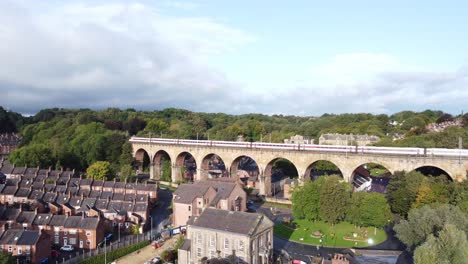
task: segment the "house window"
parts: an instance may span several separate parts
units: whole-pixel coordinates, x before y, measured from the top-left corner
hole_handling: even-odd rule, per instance
[[[22,253],[22,248],[20,247],[18,247],[18,254],[21,255]]]
[[[76,243],[76,238],[70,238],[69,242],[71,245],[75,245]]]
[[[87,240],[86,243],[88,246],[92,243],[91,242],[90,240]]]
[[[25,253],[29,255],[30,253],[30,247],[26,247],[25,249]]]
[[[244,251],[244,241],[240,240],[238,242],[238,250],[242,252]]]
[[[59,235],[56,235],[54,241],[55,244],[59,244]]]
[[[74,235],[77,234],[77,230],[70,230],[69,233],[70,235]]]
[[[64,235],[67,235],[69,233],[66,231],[64,231]]]
[[[210,250],[210,258],[215,258],[216,256],[216,251],[214,250]]]
[[[202,255],[202,249],[201,248],[197,248],[197,257],[201,257]]]
[[[90,231],[86,231],[86,236],[91,236],[91,232]]]
[[[210,247],[214,247],[215,245],[215,238],[212,234],[210,237],[210,244],[209,242]]]
[[[202,237],[201,233],[197,233],[197,244],[201,244],[202,242]]]
[[[13,252],[13,250],[12,246],[8,246],[8,252]]]
[[[188,206],[188,211],[191,211],[191,206]]]
[[[230,239],[226,238],[224,240],[224,249],[229,249],[229,240]]]

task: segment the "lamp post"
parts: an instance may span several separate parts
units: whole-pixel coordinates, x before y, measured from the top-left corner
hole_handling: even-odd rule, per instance
[[[104,241],[105,251],[105,260],[104,264],[107,264],[107,240],[105,237]]]
[[[119,221],[118,226],[118,241],[120,244],[120,230],[121,224]]]
[[[154,239],[153,238],[153,219],[151,215],[149,216],[150,218],[151,223],[150,240]]]

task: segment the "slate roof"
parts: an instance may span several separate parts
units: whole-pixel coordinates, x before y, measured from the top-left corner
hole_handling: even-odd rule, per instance
[[[140,195],[136,195],[136,201],[139,202],[147,202],[148,200],[148,195],[146,194],[138,194]]]
[[[6,208],[1,217],[0,216],[0,220],[9,221],[15,221],[18,217],[21,211],[20,209],[12,208]]]
[[[262,222],[262,221],[266,221],[267,226],[273,227],[273,222],[266,217],[260,214],[234,211],[230,211],[217,209],[207,208],[202,213],[199,217],[195,218],[194,219],[191,225],[195,227],[207,228],[208,229],[224,231],[234,233],[245,235],[250,235],[254,234],[257,228]]]
[[[49,223],[49,225],[57,227],[60,226],[64,226],[65,223],[67,219],[67,216],[63,215],[53,215]]]
[[[210,186],[206,185],[186,184],[181,184],[174,193],[174,202],[179,203],[187,204],[191,204],[196,197],[201,197],[206,193]]]
[[[19,223],[23,223],[32,224],[36,216],[36,212],[32,211],[22,211],[19,215],[16,220]]]
[[[105,183],[101,180],[95,180],[94,182],[93,180],[92,186],[95,187],[103,186],[103,183]]]
[[[36,176],[37,171],[38,173],[38,168],[27,168],[25,172],[25,176]]]
[[[136,194],[125,194],[124,199],[124,201],[134,201],[136,198]]]
[[[5,195],[13,195],[15,194],[17,190],[17,186],[6,186],[2,189],[2,193]]]
[[[90,189],[80,187],[80,189],[79,189],[77,194],[80,196],[83,195],[84,197],[88,197],[91,191]]]
[[[48,203],[55,202],[55,200],[57,196],[57,194],[49,192],[46,192],[43,197],[44,198],[42,198],[44,202]]]
[[[38,172],[38,176],[46,176],[48,174],[49,170],[47,169],[40,169]]]
[[[24,177],[22,177],[22,181],[21,179],[19,186],[22,188],[27,188],[31,187],[33,183],[33,179],[28,178]]]
[[[105,187],[109,188],[109,187],[113,188],[115,184],[115,182],[113,181],[105,181],[103,187]]]
[[[66,177],[62,176],[58,178],[57,181],[57,185],[66,185],[68,183],[69,179],[69,177]]]
[[[133,211],[138,212],[143,212],[147,211],[148,207],[147,203],[136,203],[133,208]]]
[[[44,188],[44,183],[41,181],[35,181],[32,186],[33,190],[38,190]]]
[[[99,198],[101,196],[101,192],[103,191],[97,190],[91,190],[90,194],[89,192],[89,197],[94,198]]]
[[[101,199],[112,199],[113,195],[113,192],[105,191],[106,192],[102,192],[100,198]]]
[[[56,203],[60,205],[68,203],[70,199],[70,196],[68,194],[60,193],[62,194],[58,194],[56,201]]]
[[[107,199],[100,199],[96,201],[95,206],[97,209],[102,210],[106,210],[108,206],[109,202]]]
[[[119,201],[123,201],[124,199],[124,194],[122,193],[114,193],[113,198],[112,196],[112,200]]]
[[[67,189],[67,186],[65,185],[57,185],[55,188],[55,192],[60,193],[65,193]]]
[[[40,236],[40,234],[38,231],[24,230],[21,235],[17,242],[17,245],[28,245],[33,246],[31,245],[36,245],[39,240]]]
[[[22,188],[18,189],[18,190],[15,195],[15,197],[28,197],[31,191],[29,188]]]
[[[0,244],[5,245],[16,245],[23,232],[23,230],[13,229],[7,229],[3,234],[0,240]]]
[[[52,192],[55,188],[56,187],[55,184],[45,183],[47,184],[44,184],[45,193],[46,192]]]
[[[15,167],[11,173],[11,174],[20,175],[24,175],[25,171],[26,171],[26,167]]]
[[[73,196],[75,197],[71,197],[69,201],[70,206],[74,207],[75,208],[80,208],[83,201],[82,197],[81,197]]]
[[[125,182],[116,182],[114,185],[114,189],[124,189],[125,187]]]
[[[68,184],[70,186],[78,186],[76,187],[80,186],[80,183],[81,179],[79,178],[71,178]]]
[[[41,191],[43,190],[34,190],[30,193],[29,198],[29,199],[34,200],[41,200],[43,198],[44,194],[45,193]]]
[[[33,225],[39,226],[40,225],[47,225],[49,224],[51,220],[53,215],[50,213],[45,213],[43,214],[37,214],[33,222]]]
[[[95,204],[97,199],[95,198],[85,198],[82,203],[80,208],[79,211],[89,211]]]
[[[85,186],[89,186],[87,187],[91,186],[91,185],[93,181],[92,179],[81,179],[80,181],[80,185],[81,187]]]
[[[69,216],[66,220],[64,226],[64,228],[79,228],[81,224],[82,219],[83,220],[82,216]]]
[[[73,171],[67,170],[61,173],[63,174],[60,176],[64,177],[63,176],[68,178],[72,178],[75,174],[75,172]]]
[[[98,228],[99,220],[99,218],[95,217],[85,217],[85,218],[81,220],[80,228],[82,229],[95,230]]]
[[[1,168],[0,167],[0,172],[1,172],[5,174],[11,174],[12,170],[13,172],[14,167],[13,165],[8,163],[6,165],[5,162]]]

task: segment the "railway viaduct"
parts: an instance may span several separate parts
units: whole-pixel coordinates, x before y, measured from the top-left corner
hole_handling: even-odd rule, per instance
[[[193,156],[197,167],[195,180],[202,180],[208,178],[208,164],[211,157],[217,154],[223,161],[229,175],[236,175],[239,162],[245,156],[249,157],[257,163],[259,169],[260,193],[265,194],[270,187],[271,182],[272,166],[276,160],[283,158],[292,162],[297,169],[300,181],[307,179],[315,162],[322,160],[334,163],[340,170],[345,181],[352,182],[354,170],[364,164],[373,163],[382,165],[392,174],[396,171],[410,171],[427,166],[435,167],[444,171],[453,181],[462,181],[467,179],[468,169],[468,157],[410,155],[394,154],[370,154],[350,152],[346,153],[340,152],[333,152],[294,150],[268,149],[191,145],[162,143],[158,142],[131,142],[133,149],[133,155],[136,160],[142,161],[146,152],[150,160],[150,178],[159,179],[161,172],[161,160],[165,157],[170,159],[172,172],[172,182],[179,182],[182,178],[182,169],[185,159],[189,154]]]

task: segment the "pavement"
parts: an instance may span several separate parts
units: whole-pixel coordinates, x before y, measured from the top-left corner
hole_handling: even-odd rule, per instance
[[[155,257],[160,256],[165,250],[174,248],[176,244],[179,237],[179,235],[177,235],[165,241],[162,247],[155,249],[150,245],[144,248],[116,260],[115,263],[120,264],[143,264],[147,261],[151,260]]]

